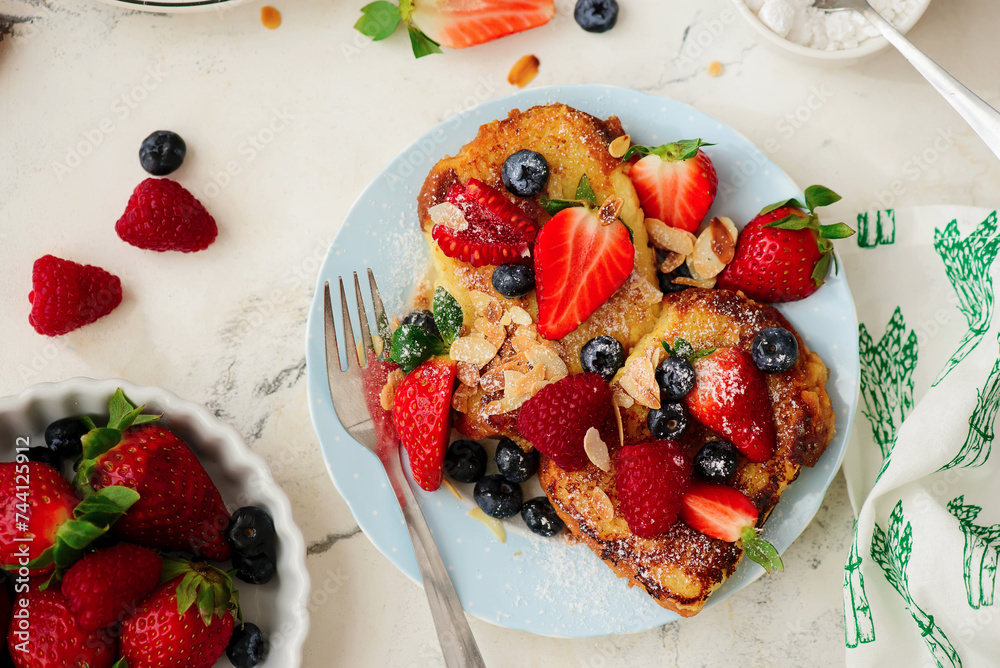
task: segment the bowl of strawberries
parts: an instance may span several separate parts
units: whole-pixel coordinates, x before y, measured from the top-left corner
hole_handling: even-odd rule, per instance
[[[162,389],[137,386],[121,380],[78,379],[36,385],[18,395],[0,399],[0,615],[6,639],[0,658],[7,652],[16,668],[59,665],[85,665],[96,668],[174,665],[195,668],[300,665],[302,643],[307,632],[309,583],[302,535],[293,520],[289,501],[273,479],[265,462],[247,448],[238,432],[205,409]]]

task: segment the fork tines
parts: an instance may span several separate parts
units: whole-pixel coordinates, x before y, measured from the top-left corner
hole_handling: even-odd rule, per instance
[[[360,368],[367,366],[369,351],[375,352],[365,304],[357,273],[353,271],[353,278],[362,346],[364,351],[359,350],[354,337],[354,330],[342,277],[338,277],[345,344],[348,351],[346,370],[342,367],[341,363],[329,281],[324,283],[324,335],[326,347],[326,363],[329,371],[335,369],[350,372],[358,368],[351,359],[358,361]],[[373,272],[368,268],[369,283],[378,331],[385,341],[388,323]]]

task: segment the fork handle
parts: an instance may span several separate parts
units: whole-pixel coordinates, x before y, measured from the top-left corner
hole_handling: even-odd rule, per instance
[[[896,28],[869,5],[862,11],[865,16],[885,37],[946,100],[967,122],[996,156],[1000,158],[1000,113],[957,80],[903,36]]]
[[[405,522],[410,535],[435,627],[446,664],[449,668],[485,668],[484,662],[456,592],[429,528],[415,497],[403,474],[400,458],[402,453],[398,452],[385,458],[387,476],[400,504]]]

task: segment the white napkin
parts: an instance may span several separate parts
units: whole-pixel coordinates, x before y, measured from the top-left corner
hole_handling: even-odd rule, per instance
[[[1000,405],[999,317],[995,316],[994,289],[1000,287],[1000,261],[995,261],[1000,242],[996,211],[961,207],[926,207],[872,212],[857,216],[858,236],[837,245],[858,308],[862,399],[843,467],[857,519],[855,537],[844,571],[845,636],[847,665],[976,667],[1000,665],[1000,596],[997,567],[1000,556],[1000,443],[994,445],[994,425]]]

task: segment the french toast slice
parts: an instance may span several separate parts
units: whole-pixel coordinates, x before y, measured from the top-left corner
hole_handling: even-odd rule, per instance
[[[612,468],[607,473],[590,464],[581,471],[566,472],[543,456],[538,476],[543,489],[574,538],[588,546],[620,576],[643,588],[659,605],[686,617],[699,613],[711,594],[732,574],[744,553],[734,544],[708,537],[679,520],[665,533],[651,540],[634,536],[620,513],[614,465],[616,451],[621,448],[616,427],[602,429],[611,454]],[[627,377],[647,378],[636,370],[652,362],[653,369],[665,353],[660,342],[683,338],[696,349],[735,345],[748,351],[755,335],[766,326],[778,326],[795,331],[775,308],[752,301],[739,293],[694,288],[666,296],[661,315],[650,333],[637,344],[612,383],[616,407],[620,411],[624,443],[637,443],[652,438],[645,423],[649,409],[629,393],[643,395]],[[733,486],[748,496],[760,511],[758,526],[762,525],[789,483],[795,480],[802,466],[814,466],[834,435],[834,413],[825,385],[829,372],[820,357],[809,350],[796,332],[799,351],[799,361],[788,372],[766,376],[777,436],[777,450],[767,462],[753,464],[740,454]],[[706,441],[719,438],[693,420],[679,440],[692,457]]]
[[[517,407],[541,385],[570,373],[580,373],[579,351],[586,342],[601,334],[613,336],[628,350],[646,334],[658,315],[661,296],[657,283],[654,251],[649,245],[638,198],[622,162],[608,153],[608,143],[625,134],[617,117],[602,120],[561,103],[510,111],[507,118],[483,125],[474,139],[453,156],[442,159],[429,172],[418,198],[418,216],[434,261],[433,287],[442,286],[461,303],[465,316],[463,335],[478,329],[486,331],[499,350],[488,362],[459,360],[459,385],[453,405],[459,414],[455,427],[472,438],[506,435],[520,440],[515,427]],[[586,174],[599,205],[612,195],[624,201],[619,216],[631,231],[635,250],[635,267],[623,286],[574,331],[557,341],[544,341],[534,328],[538,312],[534,290],[523,299],[507,299],[494,290],[491,281],[493,266],[478,267],[443,254],[431,235],[432,222],[429,209],[443,201],[450,185],[475,178],[500,191],[530,218],[542,224],[549,218],[535,198],[519,198],[505,191],[500,171],[507,156],[525,148],[544,155],[549,165],[549,179],[543,195],[551,199],[573,199],[581,177]],[[508,371],[529,378],[526,389],[513,394]],[[557,354],[562,363],[548,363],[542,375],[535,360]],[[547,350],[524,359],[529,338]],[[531,321],[524,325],[522,311]],[[498,334],[498,324],[506,330]]]

